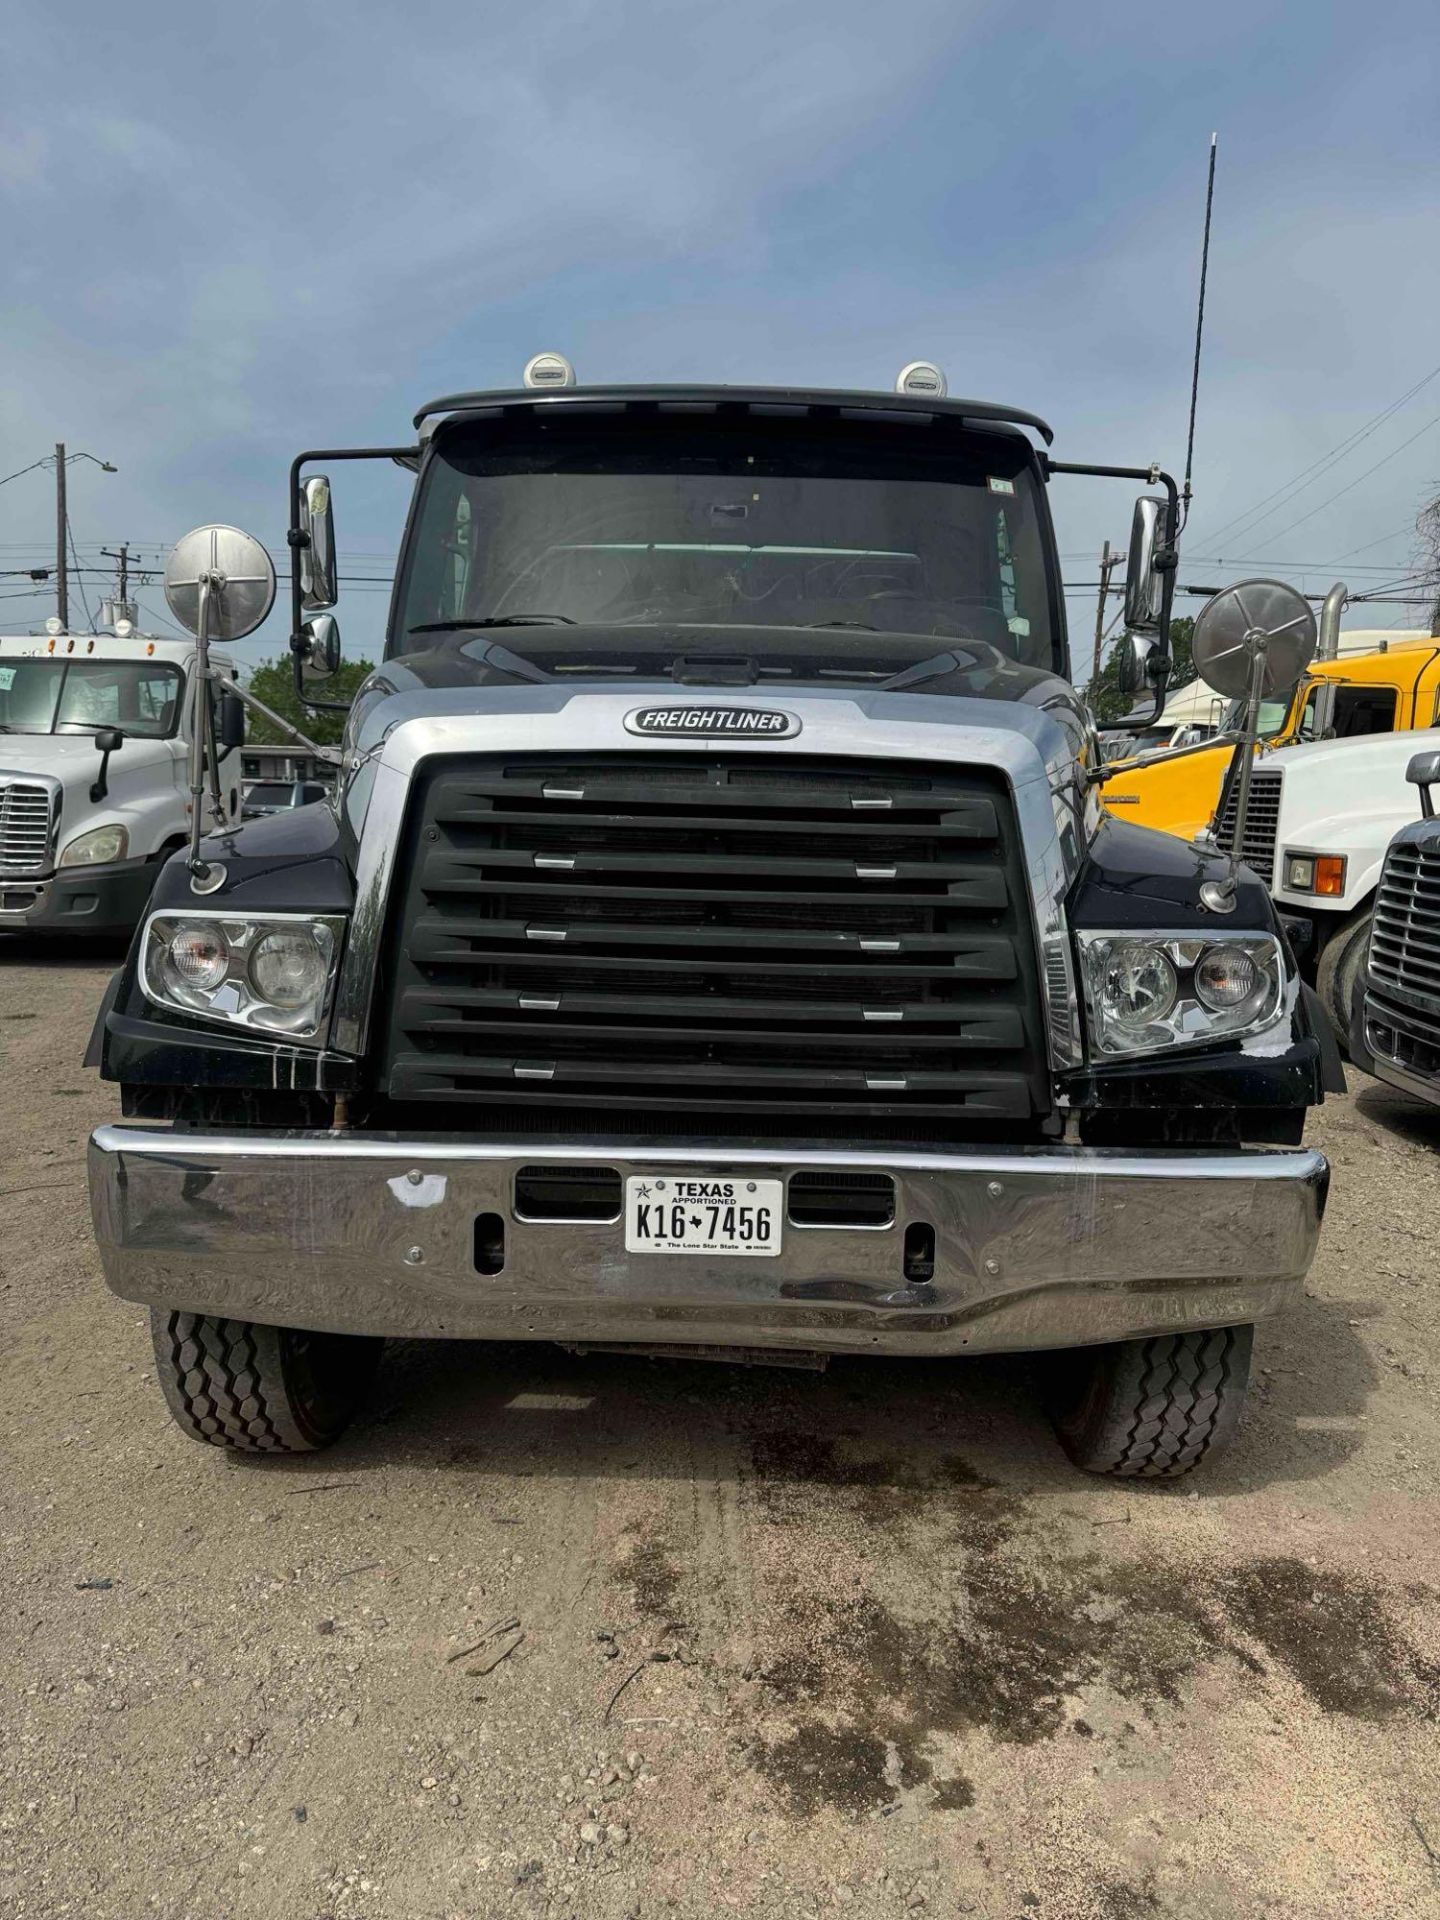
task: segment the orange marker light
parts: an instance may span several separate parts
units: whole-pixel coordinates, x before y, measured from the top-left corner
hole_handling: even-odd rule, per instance
[[[1337,897],[1343,894],[1344,889],[1346,861],[1343,856],[1322,856],[1315,859],[1314,892],[1318,895]]]

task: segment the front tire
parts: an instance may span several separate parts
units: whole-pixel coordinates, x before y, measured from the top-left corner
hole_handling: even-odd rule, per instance
[[[1179,1477],[1222,1452],[1230,1443],[1238,1426],[1248,1384],[1254,1327],[1242,1325],[1078,1350],[1065,1356],[1066,1366],[1076,1368],[1055,1412],[1056,1431],[1071,1461],[1086,1471],[1123,1477]]]
[[[1323,949],[1316,967],[1316,992],[1332,1021],[1341,1050],[1349,1057],[1350,1023],[1354,994],[1366,956],[1373,915],[1367,909],[1339,930]]]
[[[313,1332],[155,1308],[150,1311],[157,1375],[173,1419],[190,1438],[207,1444],[256,1453],[294,1453],[314,1451],[331,1445],[349,1424],[367,1392],[382,1343],[379,1339]]]

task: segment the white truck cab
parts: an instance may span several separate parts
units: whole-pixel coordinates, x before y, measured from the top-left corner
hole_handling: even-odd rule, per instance
[[[130,931],[141,916],[161,861],[187,840],[190,818],[187,759],[191,729],[191,680],[195,659],[194,641],[135,632],[94,633],[0,636],[0,931],[108,934]],[[221,755],[221,826],[240,819],[240,741],[244,709],[223,687],[236,676],[233,660],[211,652],[217,687],[216,736]]]
[[[1313,966],[1316,988],[1342,1035],[1348,1033],[1350,1002],[1365,954],[1375,894],[1386,850],[1394,834],[1416,818],[1415,788],[1406,782],[1406,769],[1417,752],[1440,745],[1440,728],[1302,743],[1261,754],[1254,767],[1242,858],[1263,877],[1302,960]],[[1233,788],[1220,817],[1218,839],[1227,847],[1233,838],[1235,805]]]

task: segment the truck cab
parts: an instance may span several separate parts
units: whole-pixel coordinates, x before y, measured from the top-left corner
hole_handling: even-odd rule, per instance
[[[190,821],[186,769],[191,733],[193,642],[135,632],[68,634],[59,631],[27,636],[0,636],[0,931],[108,935],[131,932],[142,913],[161,861],[184,842]],[[222,754],[222,825],[239,816],[239,758],[233,751],[235,726],[244,720],[220,694],[225,713],[218,731],[233,738]],[[235,678],[230,657],[216,653],[213,666],[223,681]]]
[[[1160,710],[1173,568],[1177,489],[1159,467],[1094,467],[1052,460],[1050,427],[1023,409],[953,398],[925,362],[891,393],[726,387],[575,387],[553,360],[523,388],[451,396],[421,409],[405,443],[297,457],[290,474],[292,642],[301,691],[318,700],[339,656],[330,469],[345,458],[395,459],[416,474],[382,661],[352,703],[336,802],[239,824],[169,863],[98,1019],[90,1056],[120,1089],[124,1119],[91,1139],[91,1207],[108,1284],[151,1309],[159,1383],[182,1430],[205,1443],[267,1453],[328,1445],[354,1413],[386,1336],[522,1340],[770,1362],[1061,1348],[1056,1432],[1085,1470],[1174,1476],[1219,1453],[1238,1422],[1255,1325],[1298,1298],[1319,1232],[1328,1172],[1302,1130],[1334,1076],[1327,1025],[1296,973],[1263,885],[1230,859],[1108,814],[1095,724],[1072,679],[1049,487],[1090,473],[1142,480],[1127,593]],[[224,569],[208,566],[180,589],[234,637]]]

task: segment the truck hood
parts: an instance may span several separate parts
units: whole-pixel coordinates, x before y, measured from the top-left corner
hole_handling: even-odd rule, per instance
[[[840,629],[810,630],[719,628],[525,628],[446,635],[431,648],[394,657],[380,665],[359,689],[346,730],[346,755],[371,753],[396,726],[411,720],[555,713],[576,703],[615,719],[640,706],[695,703],[746,708],[810,708],[809,745],[820,751],[818,719],[863,713],[899,720],[910,715],[923,731],[911,750],[925,753],[924,736],[958,727],[1023,736],[1055,779],[1069,783],[1075,761],[1088,762],[1095,750],[1089,717],[1071,684],[1048,671],[1021,665],[982,643],[940,636],[900,636]],[[965,750],[949,741],[938,750],[947,757],[964,757]],[[633,739],[621,729],[616,746],[633,747]]]
[[[68,784],[83,767],[93,779],[98,771],[100,756],[95,746],[93,735],[0,734],[0,773],[45,773]],[[119,755],[115,755],[111,764],[118,763]]]
[[[1374,890],[1386,847],[1396,831],[1419,817],[1419,794],[1405,779],[1405,770],[1414,753],[1440,746],[1440,730],[1423,730],[1297,745],[1259,756],[1257,770],[1280,771],[1284,776],[1278,825],[1275,898],[1288,904],[1345,913],[1362,904]],[[1281,861],[1286,850],[1345,855],[1347,862],[1345,892],[1339,899],[1319,899],[1285,890]]]
[[[128,829],[133,854],[149,852],[153,843],[147,839],[147,823],[159,809],[175,816],[168,825],[179,825],[178,741],[129,738],[109,758],[106,795],[97,803],[89,797],[103,762],[92,734],[49,735],[0,734],[0,778],[31,778],[59,784],[57,854],[77,835],[103,825],[121,823]]]
[[[392,694],[427,689],[553,684],[604,688],[658,681],[685,697],[701,687],[709,694],[776,695],[803,687],[878,689],[887,680],[931,694],[1042,704],[1058,689],[1072,690],[1050,671],[1021,664],[988,643],[954,636],[882,633],[850,628],[754,628],[673,623],[655,626],[526,626],[473,630],[433,636],[431,645],[387,659],[367,685]]]

